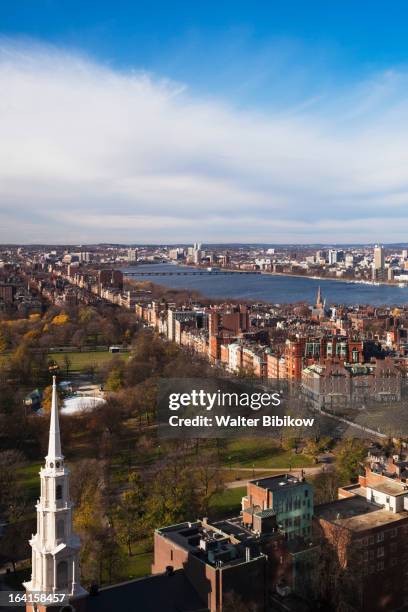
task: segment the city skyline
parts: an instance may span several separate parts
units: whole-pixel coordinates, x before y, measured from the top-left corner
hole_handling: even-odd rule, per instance
[[[173,13],[161,4],[159,17],[152,9],[137,9],[125,1],[121,11],[113,13],[107,3],[91,3],[81,17],[72,4],[58,11],[52,3],[42,4],[34,13],[28,7],[10,10],[10,2],[0,8],[0,87],[4,93],[0,118],[0,241],[22,243],[89,243],[100,242],[187,243],[200,226],[200,239],[207,243],[224,242],[268,243],[278,234],[282,243],[330,243],[402,242],[408,233],[407,192],[405,176],[408,99],[407,46],[403,31],[392,15],[383,15],[378,3],[369,14],[353,6],[354,25],[347,34],[342,27],[347,11],[344,5],[327,10],[321,2],[308,12],[298,3],[291,13],[279,2],[271,8],[260,2],[252,12],[239,3],[232,14],[225,2],[218,13],[179,4]],[[378,41],[379,29],[393,26],[393,36]]]

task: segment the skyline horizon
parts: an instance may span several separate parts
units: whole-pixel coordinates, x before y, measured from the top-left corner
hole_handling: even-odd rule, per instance
[[[227,241],[220,241],[214,242],[195,240],[188,241],[164,242],[127,242],[103,241],[95,243],[91,242],[43,242],[0,242],[0,247],[9,247],[13,248],[24,247],[66,247],[80,247],[84,246],[93,247],[101,247],[105,246],[120,247],[178,247],[190,246],[198,242],[203,246],[215,247],[232,246],[261,246],[274,248],[274,246],[285,247],[334,247],[373,247],[377,246],[390,247],[408,247],[408,242],[343,242],[275,242],[239,241],[235,242]]]

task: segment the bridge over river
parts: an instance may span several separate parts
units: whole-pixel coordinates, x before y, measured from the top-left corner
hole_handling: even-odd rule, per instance
[[[154,271],[133,271],[125,270],[124,275],[128,277],[134,277],[132,276],[143,277],[148,276],[152,277],[157,276],[163,277],[164,276],[206,276],[235,275],[247,275],[260,274],[260,272],[254,271],[226,271],[222,270],[216,271],[201,270],[187,271],[164,271],[160,272]]]
[[[210,298],[224,299],[229,298],[267,302],[278,304],[301,302],[315,303],[319,284],[329,304],[370,304],[375,306],[386,305],[408,305],[408,287],[404,288],[393,285],[383,285],[379,286],[348,283],[340,280],[316,279],[305,277],[287,276],[247,270],[237,271],[215,267],[210,270],[206,267],[198,268],[190,266],[165,263],[157,264],[140,264],[121,268],[128,279],[153,280],[173,289],[195,290]]]

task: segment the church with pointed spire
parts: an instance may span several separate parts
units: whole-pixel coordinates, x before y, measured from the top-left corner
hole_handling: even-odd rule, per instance
[[[88,593],[80,584],[79,559],[80,544],[79,537],[72,531],[72,516],[73,504],[70,500],[69,491],[69,471],[65,463],[61,448],[56,380],[54,375],[53,380],[48,452],[45,461],[45,466],[40,470],[41,489],[40,498],[36,504],[37,518],[37,531],[30,541],[32,552],[32,571],[31,580],[24,584],[27,594],[41,593],[48,594],[66,594],[68,601],[64,601],[67,610],[78,612],[84,610]],[[26,612],[47,612],[64,609],[63,605],[27,604]]]
[[[326,299],[323,297],[320,285],[318,287],[315,305],[312,308],[312,319],[319,320],[323,319],[329,315],[329,311],[326,305]]]

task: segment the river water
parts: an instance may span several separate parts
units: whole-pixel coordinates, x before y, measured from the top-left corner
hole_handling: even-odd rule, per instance
[[[383,305],[404,305],[408,303],[408,287],[403,287],[382,285],[380,286],[357,284],[341,281],[305,278],[292,276],[246,274],[216,275],[209,274],[201,276],[134,276],[135,279],[149,281],[172,288],[197,290],[207,297],[224,298],[245,298],[249,300],[262,301],[273,303],[292,303],[300,301],[306,301],[311,304],[315,303],[317,291],[319,284],[323,295],[327,300],[327,304],[360,304]],[[133,273],[142,272],[159,272],[194,271],[188,267],[169,264],[146,264],[122,269]]]

